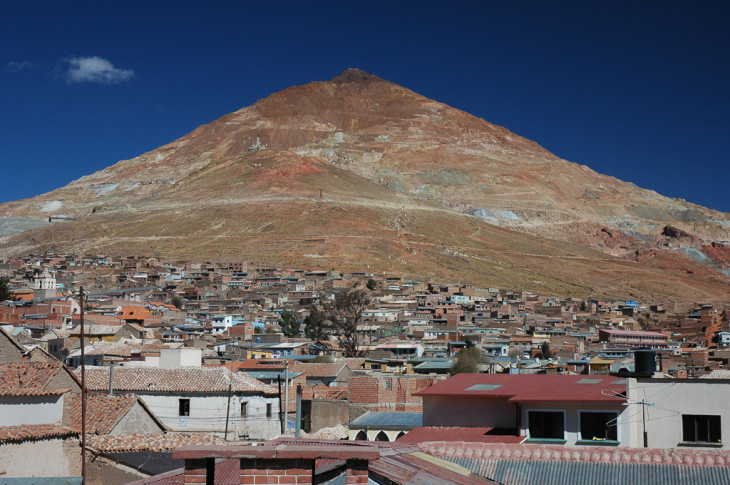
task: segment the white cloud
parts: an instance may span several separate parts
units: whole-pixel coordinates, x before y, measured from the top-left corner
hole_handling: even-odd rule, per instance
[[[37,68],[39,66],[35,62],[29,61],[23,61],[19,62],[8,62],[5,69],[11,73],[15,73],[23,71]]]
[[[95,82],[100,83],[115,84],[133,79],[135,71],[131,70],[117,68],[109,61],[103,58],[96,56],[91,57],[73,57],[64,59],[66,80],[70,83]]]

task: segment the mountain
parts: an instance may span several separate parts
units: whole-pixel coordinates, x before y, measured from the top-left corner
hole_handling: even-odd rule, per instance
[[[191,259],[246,260],[263,264],[397,272],[417,277],[579,296],[643,297],[659,300],[705,301],[726,299],[730,288],[730,251],[725,245],[730,238],[730,215],[664,196],[561,159],[531,141],[467,113],[426,98],[396,84],[358,70],[348,70],[329,81],[291,87],[201,127],[171,143],[133,159],[123,161],[41,196],[0,205],[0,254],[7,256],[45,249],[156,255]]]

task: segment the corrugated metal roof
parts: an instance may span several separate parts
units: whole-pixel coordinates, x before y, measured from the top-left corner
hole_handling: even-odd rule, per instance
[[[730,481],[730,467],[720,466],[711,467],[701,466],[608,463],[564,462],[551,461],[507,460],[462,458],[444,458],[473,472],[478,475],[505,485],[671,485],[678,484],[727,485]]]
[[[285,379],[285,371],[280,371],[252,370],[244,369],[243,372],[245,372],[252,377],[258,380],[275,380],[278,378]],[[303,372],[289,372],[288,376],[290,380],[300,376],[304,374]]]
[[[446,360],[438,361],[425,362],[414,367],[414,369],[422,370],[435,369],[450,369],[453,364],[453,359]]]
[[[454,397],[473,396],[497,398],[504,398],[512,402],[559,402],[617,404],[622,404],[627,399],[616,396],[626,391],[626,385],[615,385],[616,378],[609,376],[597,376],[592,378],[570,375],[535,375],[521,374],[517,375],[495,374],[458,374],[414,394],[416,396],[447,396]],[[474,390],[476,385],[486,384],[500,384],[499,388],[492,386],[487,390]]]
[[[358,418],[349,425],[352,427],[376,427],[380,428],[389,427],[400,428],[410,428],[422,426],[423,422],[422,412],[368,412]]]

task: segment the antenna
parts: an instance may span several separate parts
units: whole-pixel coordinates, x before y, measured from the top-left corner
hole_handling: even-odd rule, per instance
[[[638,405],[642,406],[642,414],[643,436],[643,447],[648,449],[648,435],[646,429],[646,408],[650,407],[655,405],[655,403],[650,403],[644,400],[636,401],[628,400],[626,395],[618,391],[608,389],[604,389],[600,391],[602,395],[607,396],[620,397],[626,399],[626,404],[631,404]]]

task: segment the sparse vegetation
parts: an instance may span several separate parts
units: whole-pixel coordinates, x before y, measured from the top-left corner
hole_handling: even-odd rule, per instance
[[[541,346],[541,350],[542,358],[547,359],[549,359],[553,357],[552,350],[551,352],[550,346],[547,342],[543,342]]]
[[[279,325],[283,334],[289,338],[299,336],[300,330],[300,323],[297,315],[294,311],[288,310],[284,310],[281,315],[279,319]]]
[[[324,328],[323,316],[321,312],[316,311],[304,318],[304,326],[305,324],[304,332],[306,337],[313,341],[319,341],[328,338]]]
[[[370,299],[363,290],[354,290],[352,291],[344,291],[336,294],[334,300],[325,299],[312,307],[310,313],[310,325],[320,328],[325,334],[334,336],[339,341],[344,357],[356,357],[360,355],[359,347],[360,343],[360,337],[357,331],[357,326],[362,317],[362,313],[370,302]]]
[[[0,301],[8,301],[6,300],[15,301],[15,295],[11,287],[9,278],[5,276],[0,277]]]
[[[333,363],[334,361],[333,357],[328,355],[320,355],[311,361],[314,363]]]
[[[477,373],[479,370],[479,361],[481,356],[481,352],[476,346],[467,346],[459,352],[450,372],[451,376],[461,373]]]

